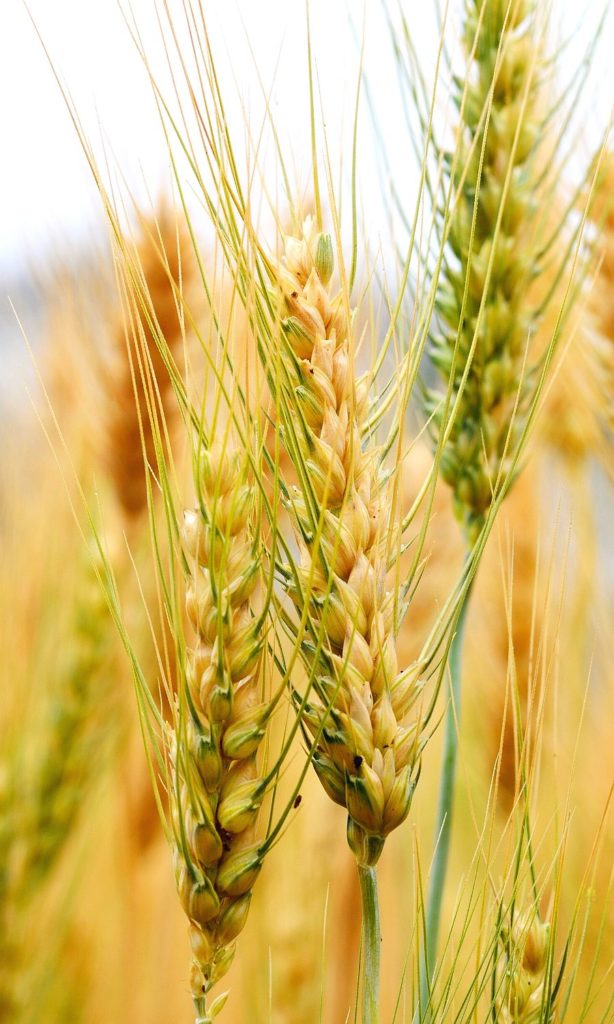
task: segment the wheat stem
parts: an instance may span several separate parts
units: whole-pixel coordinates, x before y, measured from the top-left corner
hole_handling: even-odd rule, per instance
[[[443,896],[446,881],[453,816],[454,793],[457,767],[458,741],[458,731],[461,709],[462,649],[471,588],[469,588],[461,605],[457,625],[450,652],[450,702],[447,710],[439,794],[434,843],[435,849],[431,873],[426,913],[426,946],[420,974],[420,1005],[427,1007],[425,1021],[431,1020],[431,1013],[429,996],[436,958]]]
[[[381,939],[376,868],[359,865],[358,870],[360,883],[362,907],[362,938],[363,960],[362,999],[362,1024],[379,1024],[380,965],[381,961],[380,951]]]

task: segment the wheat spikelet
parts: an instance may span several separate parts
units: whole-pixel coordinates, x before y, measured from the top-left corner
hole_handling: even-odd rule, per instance
[[[303,424],[296,432],[303,456],[288,446],[296,468],[303,461],[310,482],[291,492],[291,513],[297,523],[301,553],[300,585],[290,589],[300,609],[306,592],[317,639],[324,643],[317,659],[309,649],[305,662],[315,678],[316,697],[302,710],[302,722],[317,741],[312,763],[328,795],[348,810],[348,840],[361,865],[375,864],[387,834],[403,821],[409,810],[420,746],[419,724],[403,727],[402,721],[421,693],[416,665],[399,674],[395,640],[396,595],[386,591],[386,559],[392,531],[389,502],[374,446],[362,448],[360,433],[366,410],[368,383],[355,384],[351,320],[343,291],[333,298],[327,289],[334,269],[331,237],[318,232],[313,219],[306,219],[301,237],[287,237],[279,274],[286,317],[282,325],[297,367],[296,398]]]
[[[178,410],[172,398],[172,385],[166,360],[181,367],[184,341],[183,295],[194,275],[194,259],[190,240],[184,227],[180,227],[171,209],[165,203],[151,220],[143,219],[140,238],[133,261],[135,274],[127,280],[126,314],[116,326],[113,359],[107,373],[105,407],[103,415],[106,426],[103,459],[121,508],[129,519],[137,519],[147,507],[146,468],[157,466],[154,423],[164,423],[167,435],[172,441]]]
[[[175,875],[181,903],[191,922],[193,961],[191,987],[199,1022],[209,1021],[221,1008],[223,996],[206,1009],[206,996],[213,985],[227,972],[234,954],[235,940],[245,923],[253,884],[260,870],[263,854],[256,833],[256,819],[268,784],[258,764],[257,753],[275,703],[263,699],[260,671],[263,647],[262,624],[252,614],[251,599],[259,579],[260,559],[256,531],[254,486],[240,457],[218,447],[203,454],[200,466],[200,508],[185,515],[184,538],[193,565],[186,593],[186,610],[197,638],[187,657],[186,721],[180,719],[169,739],[173,784],[171,800],[173,814]]]

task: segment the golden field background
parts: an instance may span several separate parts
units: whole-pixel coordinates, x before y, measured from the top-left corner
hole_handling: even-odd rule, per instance
[[[111,268],[102,266],[92,275],[55,274],[47,293],[46,324],[35,358],[41,382],[32,406],[5,417],[0,487],[2,668],[2,855],[4,892],[1,972],[17,987],[19,1009],[0,1019],[66,1021],[154,1023],[190,1019],[187,939],[144,757],[130,671],[93,571],[77,479],[94,499],[116,572],[122,609],[150,665],[154,693],[157,673],[140,587],[155,608],[136,399],[126,355],[120,302],[109,301]],[[561,921],[582,920],[582,944],[571,999],[581,1005],[593,971],[597,977],[589,1022],[611,1007],[614,918],[611,896],[614,837],[609,806],[614,764],[611,730],[614,709],[611,564],[612,450],[609,403],[614,332],[614,218],[606,221],[591,286],[554,378],[532,440],[527,462],[488,544],[468,622],[457,814],[444,927],[450,958],[458,940],[455,900],[468,900],[473,878],[494,886],[513,843],[521,762],[529,773],[537,858],[547,899],[558,893]],[[292,825],[265,864],[231,975],[227,1021],[292,1024],[349,1020],[356,984],[360,902],[341,810],[329,802],[311,774]],[[389,1020],[400,989],[402,1008],[415,983],[410,952],[417,942],[413,924],[419,889],[428,875],[442,730],[428,746],[409,821],[389,842],[381,864],[384,1015]],[[400,637],[401,657],[414,654],[461,562],[461,543],[444,484],[440,487],[429,532],[429,561]],[[141,258],[158,318],[171,340],[176,315],[158,259],[142,240]],[[426,446],[416,445],[404,482],[408,505],[430,456]],[[479,911],[468,925],[467,960],[457,966],[461,976],[471,969],[471,933],[478,930]],[[526,743],[522,750],[514,699],[517,693]],[[561,877],[547,873],[564,846]]]

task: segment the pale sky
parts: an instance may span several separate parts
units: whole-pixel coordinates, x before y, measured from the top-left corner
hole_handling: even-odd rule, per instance
[[[87,243],[88,231],[101,220],[100,204],[74,129],[23,0],[0,0],[0,107],[3,143],[0,164],[0,276],[9,277],[38,261],[51,248]],[[29,8],[58,72],[74,100],[100,160],[106,150],[137,197],[144,200],[148,188],[155,193],[169,172],[151,87],[115,0],[29,0]],[[297,167],[305,165],[309,138],[305,118],[306,72],[304,0],[207,0],[206,6],[222,81],[239,138],[242,133],[241,110],[236,98],[238,88],[251,110],[262,108],[254,60],[269,90],[278,60],[272,107],[284,150],[293,152]],[[331,151],[351,122],[363,17],[366,25],[365,64],[382,135],[386,138],[395,181],[412,172],[400,119],[394,64],[380,0],[311,0],[313,44]],[[588,144],[594,145],[608,119],[614,95],[613,26],[611,18],[593,64],[593,79],[583,98],[581,115]],[[577,66],[585,40],[603,7],[603,0],[553,0],[553,18],[573,37],[561,63],[564,74]],[[435,57],[434,0],[406,0],[404,5],[421,59],[428,69]],[[155,74],[165,81],[163,53],[155,16],[156,0],[131,0]],[[367,135],[361,190],[367,204],[377,187],[378,163],[375,143]],[[363,142],[369,129],[365,110]]]

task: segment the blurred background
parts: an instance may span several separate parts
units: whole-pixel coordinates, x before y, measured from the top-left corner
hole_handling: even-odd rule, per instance
[[[127,186],[138,204],[151,203],[169,183],[168,160],[148,72],[137,50],[138,43],[129,26],[136,27],[153,76],[164,92],[170,81],[160,27],[164,22],[164,5],[154,1],[76,0],[4,0],[0,8],[0,86],[4,158],[0,167],[0,341],[4,370],[0,384],[3,401],[22,400],[27,361],[7,295],[11,298],[32,342],[36,340],[41,298],[36,281],[55,256],[81,259],[106,233],[96,188],[62,95],[62,88],[70,96],[96,158]],[[384,7],[380,2],[351,3],[311,0],[310,14],[318,87],[333,155],[337,138],[351,122],[362,40],[368,88],[362,103],[360,189],[373,232],[372,245],[387,222],[381,184],[407,185],[416,178],[415,160],[394,129],[404,120]],[[309,150],[308,133],[296,130],[307,102],[305,6],[302,0],[231,0],[207,5],[208,26],[219,58],[218,71],[236,124],[242,109],[262,110],[261,90],[268,93],[280,138],[304,176]],[[580,159],[598,144],[610,114],[614,83],[614,68],[607,42],[613,32],[611,20],[591,60],[591,75],[575,113],[582,130],[576,155]],[[565,49],[558,68],[571,79],[582,61],[595,27],[610,2],[553,0],[552,31]],[[415,45],[428,79],[437,56],[438,5],[411,2],[405,5]],[[368,106],[377,111],[378,137],[374,133]],[[459,11],[451,4],[451,21]],[[371,147],[373,160],[364,160]]]

